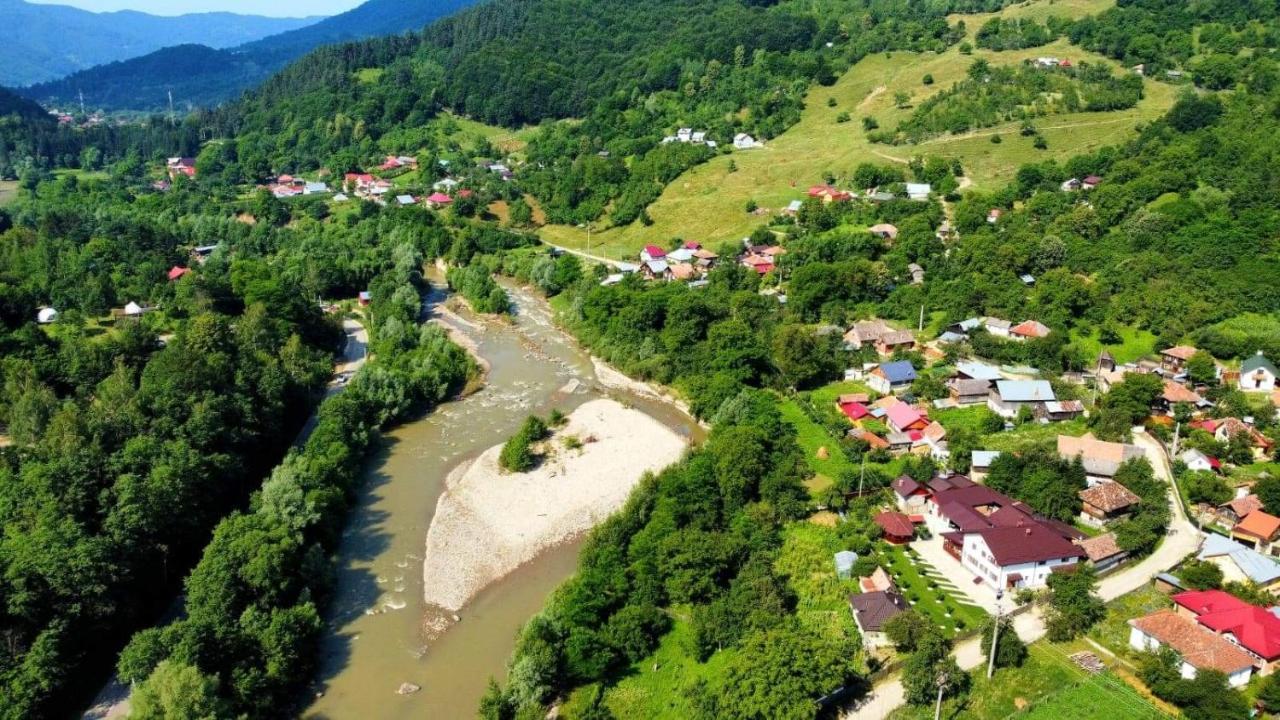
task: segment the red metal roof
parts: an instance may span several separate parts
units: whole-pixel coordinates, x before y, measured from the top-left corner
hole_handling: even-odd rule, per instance
[[[1202,625],[1220,634],[1231,633],[1240,645],[1269,661],[1280,657],[1280,619],[1263,609],[1245,602],[1220,590],[1183,592],[1173,597],[1175,602],[1197,614],[1197,621]]]
[[[909,518],[904,514],[896,512],[881,512],[874,517],[874,522],[884,530],[886,535],[897,538],[909,538],[914,536],[914,526]]]

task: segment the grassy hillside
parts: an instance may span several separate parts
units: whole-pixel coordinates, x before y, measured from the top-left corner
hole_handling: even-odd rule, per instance
[[[933,138],[918,145],[882,145],[868,142],[859,119],[873,115],[882,127],[893,127],[911,113],[911,108],[895,108],[895,93],[909,92],[913,105],[959,81],[975,58],[985,58],[994,66],[1017,64],[1028,58],[1049,55],[1112,65],[1110,61],[1060,40],[1043,47],[1001,52],[978,50],[965,57],[956,47],[941,53],[881,53],[864,59],[843,75],[833,87],[811,89],[801,121],[762,149],[721,156],[688,172],[669,185],[649,212],[655,223],[650,227],[637,224],[592,233],[592,252],[613,257],[637,250],[643,243],[675,237],[715,242],[743,237],[764,220],[744,212],[748,199],[774,211],[801,197],[806,186],[822,182],[825,173],[846,174],[861,161],[905,163],[912,157],[925,154],[959,159],[967,172],[966,186],[992,190],[1006,184],[1022,163],[1051,158],[1063,159],[1128,139],[1138,124],[1160,116],[1171,106],[1176,91],[1172,86],[1147,80],[1142,101],[1133,109],[1117,112],[1064,114],[1038,120],[1037,127],[1048,142],[1048,150],[1034,150],[1032,138],[1018,135],[1020,123],[1014,122],[962,135]],[[1009,8],[1004,14],[1022,18],[1058,13],[1076,17],[1105,7],[1099,0],[1070,0],[1066,2],[1036,2]],[[576,248],[586,247],[585,229],[548,225],[542,236],[550,242]],[[951,17],[964,20],[971,33],[995,13]],[[853,120],[837,124],[837,115],[848,112]],[[931,87],[921,83],[927,73],[934,77]],[[1001,135],[1001,144],[990,142],[993,134]],[[836,106],[828,106],[828,98],[835,98]]]

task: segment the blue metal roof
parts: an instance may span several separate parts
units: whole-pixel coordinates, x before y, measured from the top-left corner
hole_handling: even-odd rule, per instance
[[[1266,584],[1280,577],[1280,564],[1266,555],[1227,538],[1216,534],[1208,534],[1197,558],[1202,559],[1225,555],[1230,556],[1239,568],[1255,583]]]
[[[909,361],[896,361],[894,362],[884,363],[879,366],[881,371],[889,382],[894,384],[898,383],[914,381],[917,376],[914,368]]]

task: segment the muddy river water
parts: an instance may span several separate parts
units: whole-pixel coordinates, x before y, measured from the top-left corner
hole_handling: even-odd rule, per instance
[[[423,628],[422,558],[425,540],[447,474],[458,465],[510,437],[528,413],[545,414],[555,407],[567,412],[592,399],[610,396],[630,404],[686,436],[697,438],[701,429],[683,413],[660,400],[600,386],[589,356],[551,322],[550,309],[543,300],[520,288],[507,286],[517,307],[512,323],[481,318],[463,309],[445,311],[439,291],[429,298],[429,312],[455,330],[489,366],[484,388],[388,433],[383,446],[368,462],[366,481],[341,543],[336,588],[323,645],[317,697],[303,717],[315,719],[434,719],[473,718],[489,677],[502,678],[518,630],[544,603],[551,591],[572,574],[581,542],[573,542],[549,551],[487,588],[460,612],[461,620],[440,636],[429,639]],[[421,686],[421,691],[405,695],[396,694],[403,682]]]

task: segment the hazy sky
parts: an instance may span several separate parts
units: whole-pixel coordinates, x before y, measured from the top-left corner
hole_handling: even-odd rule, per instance
[[[304,0],[288,3],[259,0],[27,0],[35,3],[68,5],[96,12],[130,9],[158,15],[177,15],[198,12],[224,11],[248,14],[281,17],[300,17],[318,15],[333,15],[361,4],[364,0]]]

